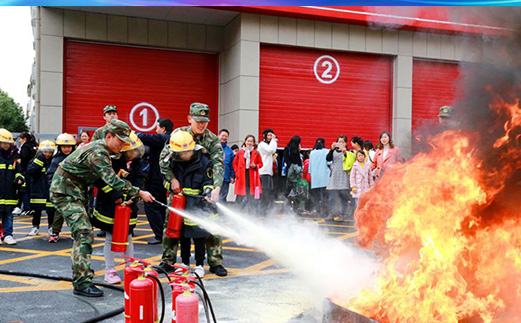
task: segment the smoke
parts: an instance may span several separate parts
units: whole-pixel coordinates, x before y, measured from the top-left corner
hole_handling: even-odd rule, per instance
[[[239,214],[221,204],[217,204],[224,216],[217,222],[208,221],[184,212],[179,213],[184,217],[194,221],[211,233],[228,237],[240,244],[256,248],[289,269],[310,290],[310,301],[321,302],[325,297],[346,299],[355,295],[363,288],[372,287],[378,266],[371,253],[358,248],[349,246],[343,241],[330,237],[314,222],[303,222],[291,215],[287,215],[262,218],[254,218],[244,214]]]

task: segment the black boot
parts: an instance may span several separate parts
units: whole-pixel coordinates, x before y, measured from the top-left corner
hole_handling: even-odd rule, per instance
[[[99,297],[103,296],[103,291],[95,286],[96,285],[91,285],[82,289],[78,289],[74,288],[73,293],[76,295],[84,296],[89,297]]]
[[[227,276],[227,271],[222,265],[218,265],[216,266],[212,266],[210,267],[210,271],[211,273],[215,273],[218,276]]]
[[[177,269],[176,268],[166,263],[162,262],[161,262],[158,267],[165,271],[168,274],[173,272]]]

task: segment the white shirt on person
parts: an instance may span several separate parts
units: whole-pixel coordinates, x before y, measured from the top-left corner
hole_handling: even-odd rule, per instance
[[[261,157],[263,163],[263,167],[259,169],[259,175],[268,175],[273,176],[273,156],[277,150],[277,139],[272,139],[269,144],[264,141],[260,142],[257,149]]]

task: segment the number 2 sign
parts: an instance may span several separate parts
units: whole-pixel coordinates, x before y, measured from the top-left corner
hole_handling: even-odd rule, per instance
[[[327,55],[323,55],[316,60],[314,64],[314,74],[318,81],[324,84],[331,84],[335,82],[339,76],[340,72],[340,67],[336,59],[331,56]]]
[[[146,102],[142,102],[135,105],[131,110],[129,118],[132,125],[136,130],[145,132],[153,130],[155,128],[157,120],[159,119],[159,114],[157,109],[152,105]],[[149,120],[149,115],[150,111],[153,112],[154,119]],[[136,112],[138,115],[137,117]]]

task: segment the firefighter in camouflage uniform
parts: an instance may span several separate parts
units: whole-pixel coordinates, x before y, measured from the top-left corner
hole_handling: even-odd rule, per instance
[[[106,124],[95,131],[91,139],[91,141],[95,141],[97,140],[104,139],[109,125],[111,121],[112,120],[116,120],[118,119],[117,108],[115,105],[108,105],[104,107],[103,112],[103,117],[105,121],[106,119]]]
[[[205,148],[213,165],[212,171],[213,175],[214,190],[210,193],[212,201],[217,202],[219,198],[220,189],[223,183],[224,170],[222,145],[218,137],[210,131],[207,127],[210,120],[209,116],[210,112],[208,105],[201,103],[191,103],[188,118],[189,126],[181,127],[175,130],[180,130],[185,131],[192,135],[196,144]],[[206,245],[208,257],[208,262],[210,266],[210,272],[214,273],[219,276],[227,276],[227,270],[223,267],[222,246],[222,236],[212,235],[206,241]],[[166,180],[167,188],[171,190],[174,194],[180,193],[182,189],[179,182],[170,166],[170,160],[181,161],[175,152],[173,152],[167,144],[161,153],[160,162],[161,171]],[[170,250],[170,256],[164,254],[162,266],[171,271],[170,265],[174,263],[178,248],[177,241],[173,242],[169,240],[163,242],[163,250]]]
[[[113,170],[110,155],[119,153],[126,142],[130,142],[129,136],[131,132],[130,127],[122,121],[112,120],[107,127],[107,132],[104,139],[92,142],[76,150],[62,162],[54,174],[50,190],[50,197],[57,213],[61,213],[70,229],[73,240],[73,245],[71,253],[74,294],[91,297],[99,297],[103,295],[103,291],[92,285],[93,273],[90,267],[93,241],[93,228],[89,219],[87,187],[100,179],[112,188],[130,196],[138,196],[146,202],[154,202],[151,194],[131,185],[128,181],[119,178]]]

